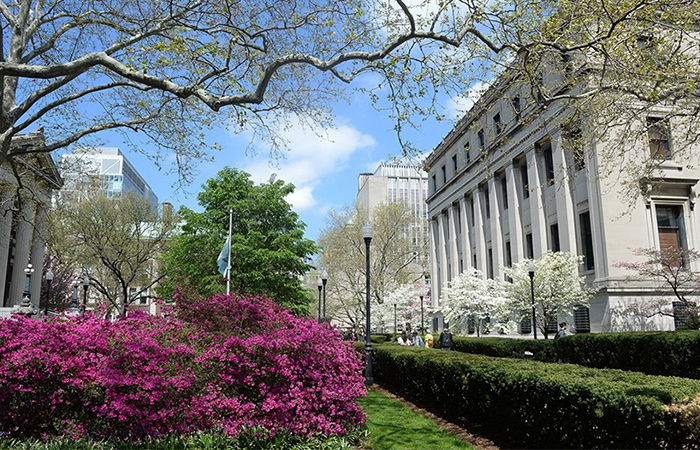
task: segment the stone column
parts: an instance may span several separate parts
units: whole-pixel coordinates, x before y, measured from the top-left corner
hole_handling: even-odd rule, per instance
[[[441,290],[447,287],[448,281],[448,271],[449,273],[447,250],[446,234],[447,232],[446,216],[442,211],[438,218],[440,246],[439,244],[440,273]]]
[[[22,299],[22,294],[24,290],[26,277],[24,271],[29,262],[30,254],[30,246],[34,228],[35,205],[29,198],[22,199],[17,228],[15,242],[11,284],[9,293],[8,304],[15,305],[20,303]]]
[[[493,275],[493,279],[502,280],[501,272],[502,274],[501,266],[504,264],[503,259],[503,243],[502,230],[500,216],[501,211],[499,207],[497,188],[497,178],[493,175],[488,181],[488,186],[490,201],[490,226],[491,242]]]
[[[38,308],[40,304],[41,287],[43,264],[45,253],[46,216],[47,212],[45,205],[37,205],[37,209],[31,249],[31,262],[35,270],[35,272],[32,277],[30,289],[32,304]]]
[[[520,214],[520,197],[518,193],[514,164],[507,164],[505,170],[509,207],[508,219],[509,221],[510,243],[512,263],[517,263],[523,259],[523,241],[522,224]]]
[[[475,253],[477,257],[477,266],[476,268],[486,275],[486,246],[485,242],[482,207],[481,206],[481,188],[477,187],[473,192],[474,211],[475,245]]]
[[[470,234],[470,230],[467,213],[468,203],[465,197],[462,197],[460,201],[460,214],[462,226],[461,244],[462,246],[463,270],[464,271],[472,265],[472,260]]]
[[[13,215],[13,211],[15,192],[11,186],[7,185],[0,185],[0,307],[5,306],[5,299],[4,297],[7,279],[7,273],[9,261],[9,257],[11,230]],[[6,306],[11,306],[12,302],[8,302]]]
[[[429,225],[430,243],[429,250],[430,248],[429,260],[431,275],[431,300],[433,308],[438,306],[438,300],[440,293],[440,289],[438,265],[438,241],[437,236],[438,230],[434,219],[429,219]]]
[[[460,272],[459,253],[458,244],[459,236],[457,222],[459,214],[456,207],[453,205],[448,209],[449,217],[449,232],[450,238],[448,243],[450,251],[451,271],[451,279],[454,279]]]
[[[569,188],[569,168],[563,150],[561,143],[561,134],[558,130],[552,137],[551,145],[552,149],[553,162],[555,170],[555,195],[559,236],[561,251],[577,254],[575,227],[575,215],[574,202],[571,191]]]
[[[547,239],[546,220],[543,201],[542,184],[540,177],[541,170],[539,164],[537,152],[535,146],[527,153],[528,175],[528,181],[530,192],[530,208],[533,243],[533,254],[534,258],[539,258],[545,251]]]

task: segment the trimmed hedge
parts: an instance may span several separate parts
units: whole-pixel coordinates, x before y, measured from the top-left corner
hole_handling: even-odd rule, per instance
[[[373,376],[379,384],[450,419],[457,420],[465,418],[472,423],[494,428],[501,436],[507,436],[513,446],[561,448],[696,448],[700,445],[696,438],[700,433],[700,381],[669,377],[650,376],[639,373],[513,359],[390,345],[374,346]]]
[[[557,362],[557,356],[552,339],[544,340],[520,339],[492,337],[475,337],[453,336],[453,350],[466,353],[479,354],[488,356],[516,358],[531,358],[525,356],[525,350],[533,353],[532,359],[545,362]]]
[[[590,334],[580,334],[566,337],[556,341],[555,347],[564,362],[599,368],[612,368],[658,375],[671,375],[699,379],[700,375],[700,330],[652,332],[633,332]]]

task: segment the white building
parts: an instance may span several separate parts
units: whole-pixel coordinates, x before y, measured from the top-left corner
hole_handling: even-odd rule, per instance
[[[430,268],[433,281],[434,307],[438,307],[440,295],[448,282],[471,264],[489,277],[503,278],[502,268],[525,258],[537,258],[548,250],[572,252],[584,256],[584,280],[599,289],[588,310],[579,309],[574,321],[578,332],[597,332],[636,329],[674,329],[672,317],[655,317],[648,323],[634,325],[615,313],[633,302],[648,300],[659,295],[659,286],[631,279],[632,273],[613,264],[618,261],[639,261],[631,249],[673,245],[700,249],[700,214],[694,204],[699,190],[700,171],[674,159],[674,141],[679,140],[683,131],[675,119],[665,119],[669,111],[647,114],[638,126],[647,129],[645,141],[626,153],[640,160],[661,159],[661,177],[651,182],[647,195],[632,200],[632,208],[618,183],[617,171],[602,172],[600,156],[607,143],[597,138],[580,123],[570,121],[573,109],[563,104],[551,104],[544,108],[530,93],[530,89],[502,76],[484,95],[434,150],[425,163],[429,176],[428,210],[430,233]],[[700,161],[700,147],[696,142],[691,149],[696,161]],[[523,326],[522,332],[529,332],[529,326]]]
[[[158,204],[158,199],[149,185],[119,149],[115,147],[76,147],[72,153],[63,155],[61,162],[62,174],[65,180],[65,186],[61,192],[74,198],[83,199],[96,187],[109,196],[120,196],[126,192],[135,192],[139,197],[149,200],[155,209]]]
[[[367,210],[371,213],[377,206],[383,203],[402,203],[409,209],[411,216],[411,223],[406,231],[412,245],[416,247],[416,256],[419,262],[423,267],[427,279],[429,275],[427,261],[420,258],[421,253],[418,248],[425,248],[427,241],[427,207],[425,201],[428,194],[428,174],[417,166],[389,163],[381,163],[374,173],[361,173],[358,178],[358,187],[357,202],[359,207]]]

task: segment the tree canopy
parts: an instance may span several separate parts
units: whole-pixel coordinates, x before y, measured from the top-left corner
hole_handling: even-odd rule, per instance
[[[437,2],[422,0],[303,0],[290,2],[274,0],[17,0],[0,2],[1,35],[0,46],[0,162],[13,161],[27,152],[49,152],[113,129],[143,135],[159,149],[147,153],[157,162],[162,162],[166,152],[173,152],[180,175],[188,179],[194,162],[207,152],[206,129],[223,122],[234,132],[245,130],[282,145],[270,124],[295,114],[316,121],[329,119],[328,111],[346,85],[366,72],[376,75],[376,85],[365,89],[379,108],[388,108],[399,133],[423,116],[441,116],[446,94],[454,97],[505,72],[526,84],[545,106],[564,101],[580,101],[588,118],[591,108],[606,109],[608,114],[598,115],[605,124],[627,124],[645,108],[681,106],[679,114],[692,131],[697,117],[698,51],[697,21],[700,4],[693,0],[448,0]],[[11,148],[12,136],[43,125],[50,140],[36,149]],[[554,71],[566,78],[560,83],[543,83]],[[646,130],[632,127],[629,131],[638,136]],[[138,140],[129,138],[138,151]]]
[[[160,294],[165,298],[171,297],[175,284],[182,284],[203,294],[221,293],[225,291],[226,281],[218,271],[217,258],[227,238],[229,230],[229,210],[233,210],[231,246],[231,290],[247,293],[265,294],[275,301],[298,312],[308,312],[308,305],[312,298],[302,285],[300,278],[310,268],[309,261],[317,249],[313,241],[304,238],[305,225],[284,198],[294,190],[294,186],[272,177],[267,183],[255,184],[248,173],[227,167],[205,183],[197,198],[203,212],[197,212],[182,206],[179,211],[181,222],[179,235],[175,237],[163,260],[163,270],[168,277],[161,287]]]

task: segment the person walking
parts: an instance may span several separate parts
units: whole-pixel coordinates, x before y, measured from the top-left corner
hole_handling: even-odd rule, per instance
[[[438,344],[442,350],[452,350],[453,340],[452,334],[449,330],[449,325],[445,324],[442,332],[439,337]]]
[[[567,324],[566,322],[562,322],[559,324],[560,328],[555,335],[554,340],[555,340],[559,339],[568,335],[567,328]],[[557,361],[560,365],[562,362],[562,360],[560,355],[558,355],[558,359]]]
[[[559,339],[568,335],[567,328],[567,324],[566,322],[562,322],[559,324],[560,328],[555,335],[554,340],[555,340]]]

